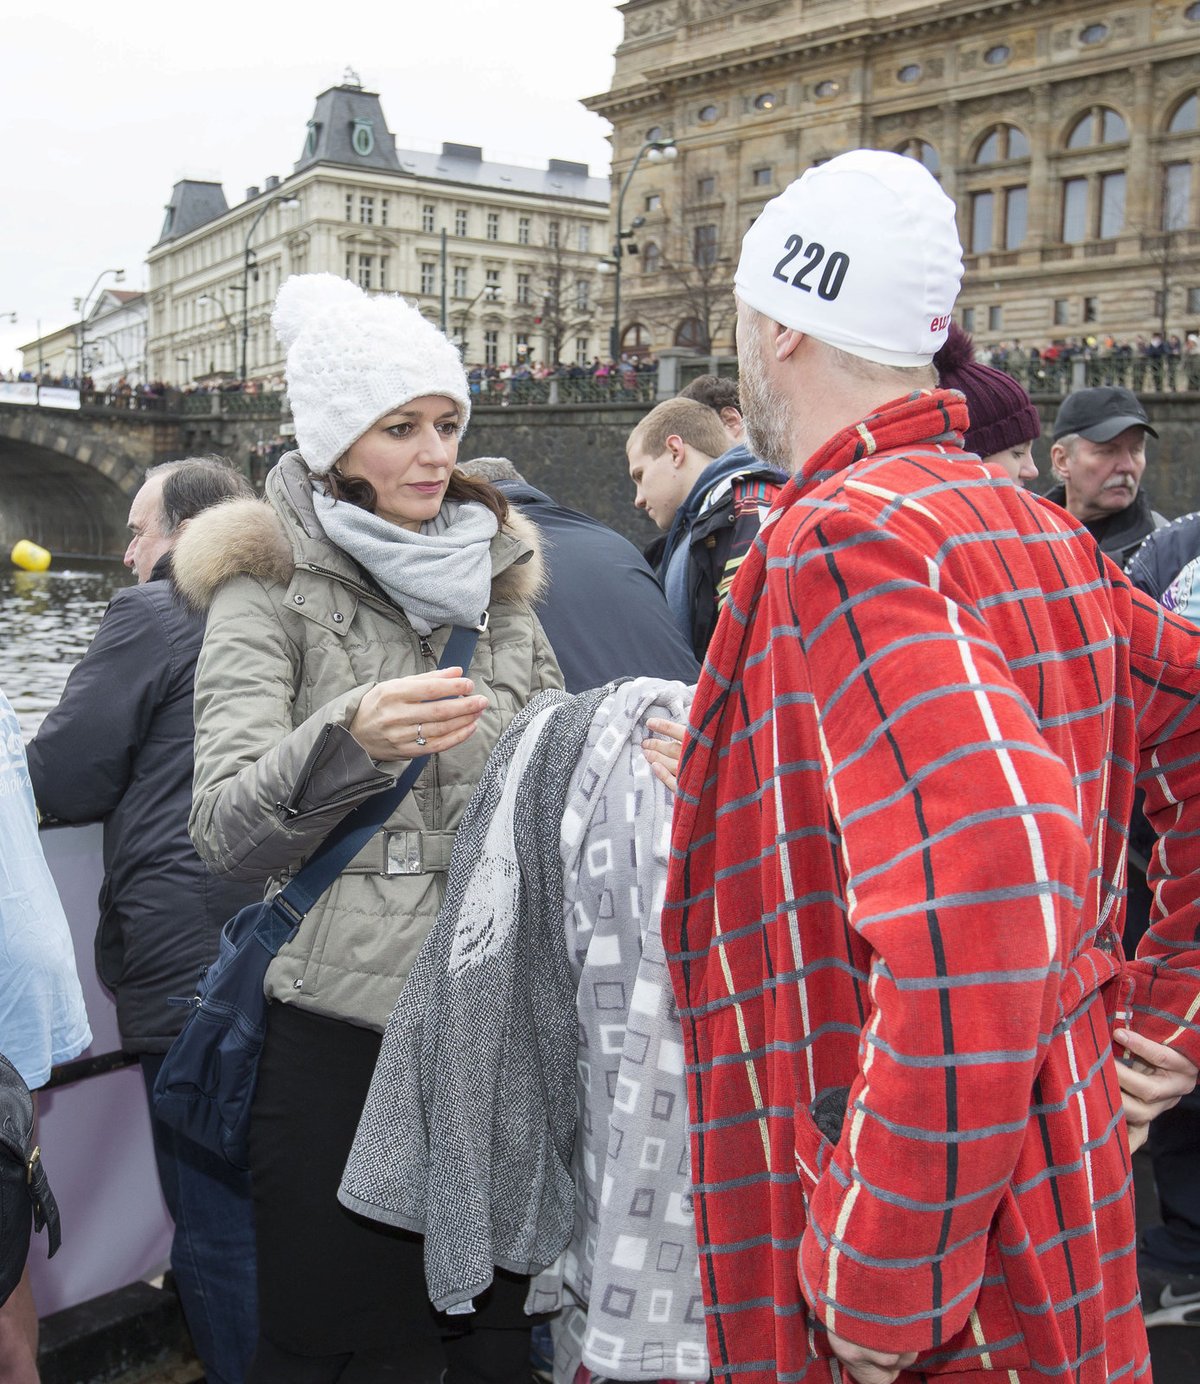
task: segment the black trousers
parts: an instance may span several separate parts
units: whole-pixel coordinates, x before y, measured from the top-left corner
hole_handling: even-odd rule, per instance
[[[1200,1274],[1200,1086],[1174,1107],[1151,1121],[1148,1143],[1163,1224],[1150,1227],[1143,1235],[1144,1250],[1159,1268]],[[1127,913],[1124,941],[1126,954],[1132,957],[1149,923],[1151,896],[1143,873],[1131,864],[1129,871]]]
[[[528,1281],[501,1273],[472,1316],[445,1318],[433,1311],[425,1290],[421,1237],[371,1221],[342,1208],[336,1196],[381,1045],[380,1034],[275,1003],[271,1005],[252,1118],[250,1150],[258,1251],[260,1333],[250,1384],[437,1384],[444,1376],[447,1384],[504,1384],[529,1378],[530,1323],[522,1311]]]

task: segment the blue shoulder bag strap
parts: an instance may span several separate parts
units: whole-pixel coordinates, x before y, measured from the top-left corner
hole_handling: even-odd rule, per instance
[[[429,759],[429,754],[411,760],[392,789],[374,795],[350,813],[334,828],[321,846],[288,884],[273,897],[270,910],[256,929],[257,940],[273,954],[293,935],[303,918],[387,819],[408,793]],[[438,665],[439,669],[459,665],[467,674],[480,632],[487,626],[486,612],[479,628],[454,626]]]

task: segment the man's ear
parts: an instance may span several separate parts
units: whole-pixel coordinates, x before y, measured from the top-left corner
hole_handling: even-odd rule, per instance
[[[729,432],[741,437],[744,431],[744,420],[740,411],[732,406],[726,406],[719,410],[719,416],[722,424]]]
[[[1068,459],[1068,449],[1060,443],[1055,443],[1051,445],[1050,458],[1050,465],[1052,473],[1058,481],[1065,484],[1068,478],[1067,469],[1064,464]]]
[[[805,339],[806,334],[773,322],[772,329],[775,334],[773,343],[776,359],[782,362],[790,357],[798,348]]]
[[[666,447],[671,452],[672,466],[678,468],[687,460],[686,445],[680,435],[669,435],[666,440]]]

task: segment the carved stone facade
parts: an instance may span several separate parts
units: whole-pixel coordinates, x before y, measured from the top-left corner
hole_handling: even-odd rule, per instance
[[[641,254],[622,260],[621,342],[625,350],[695,344],[707,335],[716,351],[732,349],[732,316],[714,306],[727,299],[742,234],[767,201],[810,166],[855,146],[898,150],[925,161],[957,203],[967,268],[959,314],[981,344],[1017,339],[1028,345],[1093,336],[1128,340],[1166,327],[1168,335],[1200,330],[1200,3],[1177,0],[993,0],[628,0],[612,89],[585,104],[614,123],[613,189],[620,189],[645,140],[674,138],[680,155],[672,162],[641,160],[628,186],[621,220]]]

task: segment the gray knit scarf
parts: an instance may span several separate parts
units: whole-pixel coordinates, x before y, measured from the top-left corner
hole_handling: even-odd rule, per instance
[[[314,487],[313,497],[315,514],[329,539],[365,569],[407,616],[417,633],[426,637],[434,628],[446,625],[478,626],[489,604],[492,572],[490,544],[498,529],[498,520],[480,503],[445,501],[437,518],[422,525],[419,531],[405,529],[350,503],[338,501]]]

